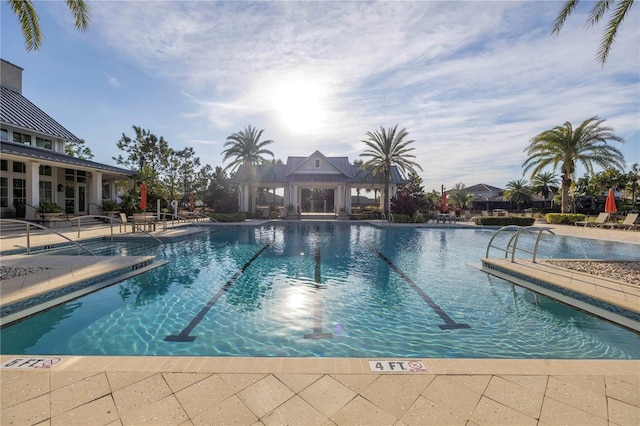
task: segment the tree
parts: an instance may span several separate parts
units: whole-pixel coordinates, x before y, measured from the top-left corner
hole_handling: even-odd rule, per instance
[[[389,188],[392,172],[392,167],[395,166],[404,174],[411,172],[415,172],[415,168],[422,170],[421,166],[410,159],[416,156],[408,153],[415,149],[409,146],[415,141],[411,140],[404,140],[408,135],[406,129],[397,130],[398,124],[393,127],[385,130],[382,126],[374,132],[367,132],[368,140],[361,140],[368,148],[359,156],[370,158],[361,166],[367,173],[371,173],[375,177],[382,177],[384,184],[384,212],[389,213]]]
[[[596,0],[593,4],[587,23],[589,27],[593,27],[611,10],[609,21],[604,32],[596,58],[603,65],[605,64],[620,26],[634,2],[634,0]],[[567,0],[555,20],[552,35],[558,35],[564,24],[567,18],[578,4],[580,0]]]
[[[249,124],[246,128],[227,137],[227,142],[223,145],[228,148],[222,151],[223,156],[223,162],[233,158],[233,161],[225,167],[225,170],[231,169],[232,172],[238,171],[239,167],[242,166],[242,181],[249,184],[250,194],[249,208],[253,211],[254,205],[252,184],[254,176],[254,166],[266,164],[270,161],[263,156],[267,155],[274,157],[273,153],[264,147],[275,142],[272,140],[259,141],[264,130],[258,130]]]
[[[189,194],[195,191],[195,187],[197,182],[197,174],[196,172],[200,166],[200,159],[195,154],[195,152],[192,147],[188,147],[176,152],[176,155],[178,163],[178,182],[180,183],[183,195],[182,200],[186,205]]]
[[[551,172],[545,171],[546,172],[541,172],[532,177],[532,182],[531,189],[533,193],[542,195],[544,202],[545,208],[548,199],[551,192],[557,193],[560,186],[560,182],[555,174]]]
[[[569,121],[563,125],[544,131],[531,139],[530,144],[525,150],[528,157],[523,164],[524,169],[523,174],[533,167],[532,177],[536,175],[547,166],[552,166],[554,173],[559,163],[562,183],[562,213],[568,212],[568,195],[574,176],[576,163],[582,164],[590,175],[594,173],[594,164],[604,167],[624,168],[624,155],[616,148],[608,144],[609,140],[622,143],[625,141],[613,133],[612,128],[600,126],[605,120],[595,116],[586,120],[574,129]]]
[[[156,179],[165,171],[168,164],[168,159],[171,152],[167,142],[162,136],[159,138],[148,130],[142,128],[134,125],[135,139],[132,139],[123,133],[121,138],[117,143],[118,150],[128,153],[126,158],[121,154],[116,157],[111,157],[119,164],[121,164],[134,171],[142,170],[143,166],[148,165],[154,173]]]
[[[38,16],[34,4],[33,0],[8,0],[9,5],[13,13],[17,17],[22,30],[27,51],[33,51],[38,52],[42,43],[43,38],[40,29]],[[90,20],[89,15],[89,6],[82,0],[65,0],[67,5],[74,18],[76,28],[83,32],[87,29]]]
[[[65,144],[65,153],[70,156],[81,159],[90,160],[94,158],[94,156],[90,148],[84,145],[85,141],[82,139],[78,141],[67,141]]]
[[[504,193],[503,194],[503,199],[512,203],[515,202],[518,210],[521,210],[521,205],[524,204],[530,203],[531,199],[531,191],[529,187],[528,183],[526,179],[521,179],[517,180],[511,181],[506,184]]]
[[[469,194],[466,189],[465,184],[461,182],[454,185],[456,186],[448,193],[448,204],[458,207],[462,209],[467,209],[469,205],[473,200],[473,194]]]
[[[628,187],[632,194],[631,198],[632,202],[632,211],[636,211],[637,191],[638,185],[639,183],[638,178],[640,170],[638,163],[634,163],[631,168],[628,174],[629,180]]]

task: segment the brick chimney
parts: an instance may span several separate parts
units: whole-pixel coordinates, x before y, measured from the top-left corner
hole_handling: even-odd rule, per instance
[[[22,94],[22,73],[23,69],[3,59],[0,59],[0,85]]]

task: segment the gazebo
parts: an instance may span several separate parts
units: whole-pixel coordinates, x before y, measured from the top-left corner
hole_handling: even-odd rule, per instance
[[[249,206],[250,199],[256,200],[250,194],[258,189],[283,189],[284,195],[284,206],[293,206],[296,211],[334,213],[342,210],[351,214],[351,190],[359,188],[383,189],[384,183],[382,176],[374,176],[358,166],[350,163],[348,157],[326,157],[319,150],[307,157],[288,157],[285,165],[265,165],[255,166],[252,174],[253,178],[249,179],[242,165],[234,176],[234,181],[239,187],[239,210],[245,212],[254,211],[256,206]],[[390,195],[395,196],[399,185],[405,181],[397,168],[393,166],[389,189]],[[316,200],[310,199],[311,190],[323,190],[327,194],[325,200]],[[379,207],[383,207],[381,199]]]

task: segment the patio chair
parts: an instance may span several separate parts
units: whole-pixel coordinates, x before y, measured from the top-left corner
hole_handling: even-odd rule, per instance
[[[131,225],[128,221],[125,213],[119,213],[120,225],[120,232],[122,232],[122,229],[123,225],[126,233],[126,229],[127,225]]]
[[[595,220],[596,221],[579,221],[575,222],[575,226],[582,225],[585,227],[602,227],[604,224],[609,218],[610,214],[605,212],[601,212]]]
[[[635,223],[638,218],[640,214],[636,213],[629,213],[625,218],[622,223],[606,223],[602,226],[608,226],[612,229],[616,228],[623,229],[631,229],[636,230],[639,225]]]

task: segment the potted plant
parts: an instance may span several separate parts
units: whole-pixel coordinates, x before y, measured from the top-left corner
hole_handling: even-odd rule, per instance
[[[115,201],[110,199],[103,199],[101,208],[106,215],[108,216],[112,216],[117,213],[120,209],[120,205]]]
[[[292,219],[297,219],[298,217],[295,211],[295,205],[291,204],[288,204],[287,207],[287,214],[286,212],[287,219],[291,220]]]
[[[52,202],[48,202],[44,203],[40,203],[36,211],[39,214],[44,218],[48,218],[60,216],[63,212],[62,208],[61,208],[56,204]]]

